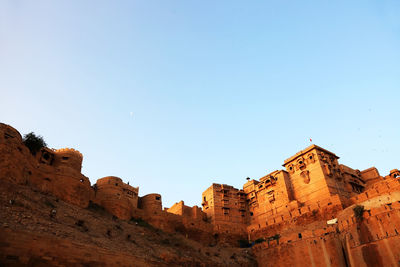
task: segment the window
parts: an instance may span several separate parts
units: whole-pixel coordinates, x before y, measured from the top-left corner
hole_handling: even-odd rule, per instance
[[[156,196],[155,199],[157,200],[161,200],[161,197],[160,196]]]
[[[63,159],[61,160],[68,160],[70,158],[65,156],[61,158]]]
[[[203,197],[203,200],[206,201],[206,197]]]

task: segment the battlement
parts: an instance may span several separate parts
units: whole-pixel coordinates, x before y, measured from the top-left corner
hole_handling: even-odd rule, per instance
[[[81,159],[82,160],[83,160],[83,156],[79,151],[72,148],[63,148],[59,149],[54,149],[54,152],[59,155],[68,155],[76,157]]]
[[[106,177],[105,177],[98,179],[96,183],[98,188],[103,187],[101,186],[106,186],[106,187],[110,186],[111,187],[121,185],[122,187],[123,183],[123,182],[121,178],[114,176],[108,176]]]
[[[167,212],[187,217],[191,218],[195,220],[204,220],[206,219],[206,215],[202,210],[200,207],[196,206],[190,207],[185,205],[183,200],[177,203],[176,203],[172,206],[170,208],[166,209]]]
[[[324,153],[332,156],[337,159],[339,159],[340,158],[333,153],[323,148],[313,144],[314,145],[311,145],[305,149],[298,152],[294,155],[285,160],[284,159],[284,163],[282,166],[284,167],[289,163],[293,161],[299,157],[304,155],[314,149],[315,149]]]

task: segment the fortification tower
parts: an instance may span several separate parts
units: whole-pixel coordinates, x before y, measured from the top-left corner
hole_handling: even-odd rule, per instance
[[[132,216],[134,211],[138,206],[138,192],[139,188],[137,186],[136,188],[124,183],[121,178],[113,176],[109,176],[97,180],[95,187],[95,197],[94,201],[103,207],[111,213],[122,219],[130,219]]]
[[[263,177],[258,181],[254,180],[248,181],[243,187],[248,202],[250,217],[250,224],[260,224],[266,221],[268,217],[271,217],[280,212],[281,209],[288,206],[289,202],[293,200],[293,195],[290,182],[289,175],[286,171],[281,170],[279,171],[275,171]]]
[[[63,148],[54,151],[54,164],[53,162],[54,167],[59,168],[59,167],[64,168],[62,167],[70,168],[80,173],[81,171],[82,164],[83,158],[82,154],[78,151],[74,149],[70,148]]]
[[[202,200],[203,211],[207,214],[207,219],[212,223],[221,227],[227,226],[241,225],[245,225],[247,218],[247,208],[245,194],[243,190],[239,190],[231,186],[224,184],[215,184],[215,183],[202,193],[203,202]]]
[[[22,137],[21,135],[16,129],[9,125],[2,123],[0,123],[0,132],[2,132],[2,134],[0,137],[0,144],[3,143],[5,143],[7,140],[7,143],[14,142],[12,143],[20,144],[22,141]]]
[[[333,194],[339,194],[341,188],[338,184],[338,177],[340,174],[340,170],[338,162],[338,158],[335,154],[315,145],[312,145],[284,161],[283,165],[289,174],[290,180],[292,186],[294,198],[301,203],[309,204],[316,203],[321,200],[329,197]]]
[[[154,193],[152,194],[148,194],[144,196],[139,198],[139,208],[144,210],[147,214],[156,214],[161,213],[162,209],[162,202],[161,195],[159,194]]]
[[[293,192],[293,197],[301,203],[310,204],[322,201],[334,196],[338,197],[343,204],[348,200],[352,193],[359,193],[364,189],[363,181],[356,171],[343,165],[339,165],[338,161],[339,157],[327,150],[315,145],[312,145],[307,148],[297,153],[285,161],[283,165],[289,174],[290,181]],[[352,187],[349,183],[353,183]]]

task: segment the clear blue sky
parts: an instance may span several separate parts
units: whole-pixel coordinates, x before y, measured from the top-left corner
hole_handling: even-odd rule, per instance
[[[73,147],[84,153],[83,172],[93,183],[99,178],[115,174],[139,188],[140,195],[155,192],[162,193],[164,207],[184,199],[188,205],[200,205],[202,192],[214,182],[241,187],[247,177],[258,178],[281,167],[283,160],[309,145],[309,137],[316,144],[337,153],[341,163],[362,170],[375,165],[384,176],[392,169],[400,167],[400,108],[400,1],[170,1],[166,0],[154,1],[41,1],[1,0],[0,6],[0,120],[15,127],[23,134],[33,131],[43,136],[52,148]]]

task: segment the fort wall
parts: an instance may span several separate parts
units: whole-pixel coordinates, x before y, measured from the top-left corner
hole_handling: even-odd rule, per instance
[[[191,218],[195,220],[206,220],[206,215],[202,210],[201,208],[197,206],[191,207],[185,205],[183,201],[179,201],[181,202],[176,203],[172,206],[166,210],[167,212],[186,217]]]
[[[0,179],[13,183],[28,186],[45,193],[49,193],[65,201],[84,208],[88,206],[91,201],[103,207],[110,213],[121,219],[141,218],[155,227],[168,232],[180,232],[186,236],[207,244],[226,243],[237,245],[237,240],[248,238],[249,241],[261,240],[261,244],[254,244],[253,250],[261,266],[279,265],[284,266],[294,265],[335,266],[366,266],[371,263],[381,266],[390,266],[400,261],[399,233],[400,229],[400,171],[395,169],[383,178],[374,167],[361,171],[339,164],[337,155],[320,147],[313,145],[284,161],[285,170],[277,170],[256,180],[250,180],[243,185],[243,189],[238,189],[226,184],[213,184],[202,193],[202,208],[186,206],[182,200],[168,209],[162,210],[162,199],[160,194],[150,194],[138,197],[139,189],[123,182],[121,178],[110,176],[99,179],[92,187],[88,178],[81,173],[83,155],[79,152],[71,148],[57,150],[42,148],[34,157],[22,142],[22,138],[18,131],[10,126],[0,123]],[[356,216],[354,210],[355,206],[361,206],[365,209],[361,218]],[[285,264],[281,262],[282,256],[286,259]]]
[[[47,148],[43,148],[34,156],[30,153],[29,149],[23,144],[21,135],[15,129],[10,126],[0,123],[0,179],[4,179],[17,184],[28,185],[41,191],[53,194],[63,200],[82,207],[87,207],[93,194],[89,179],[80,173],[81,163],[81,154],[74,150],[69,149],[60,151],[61,155],[73,155],[72,164],[61,164],[57,165],[57,152]],[[54,160],[41,161],[43,153],[47,153],[49,157],[51,156]]]

